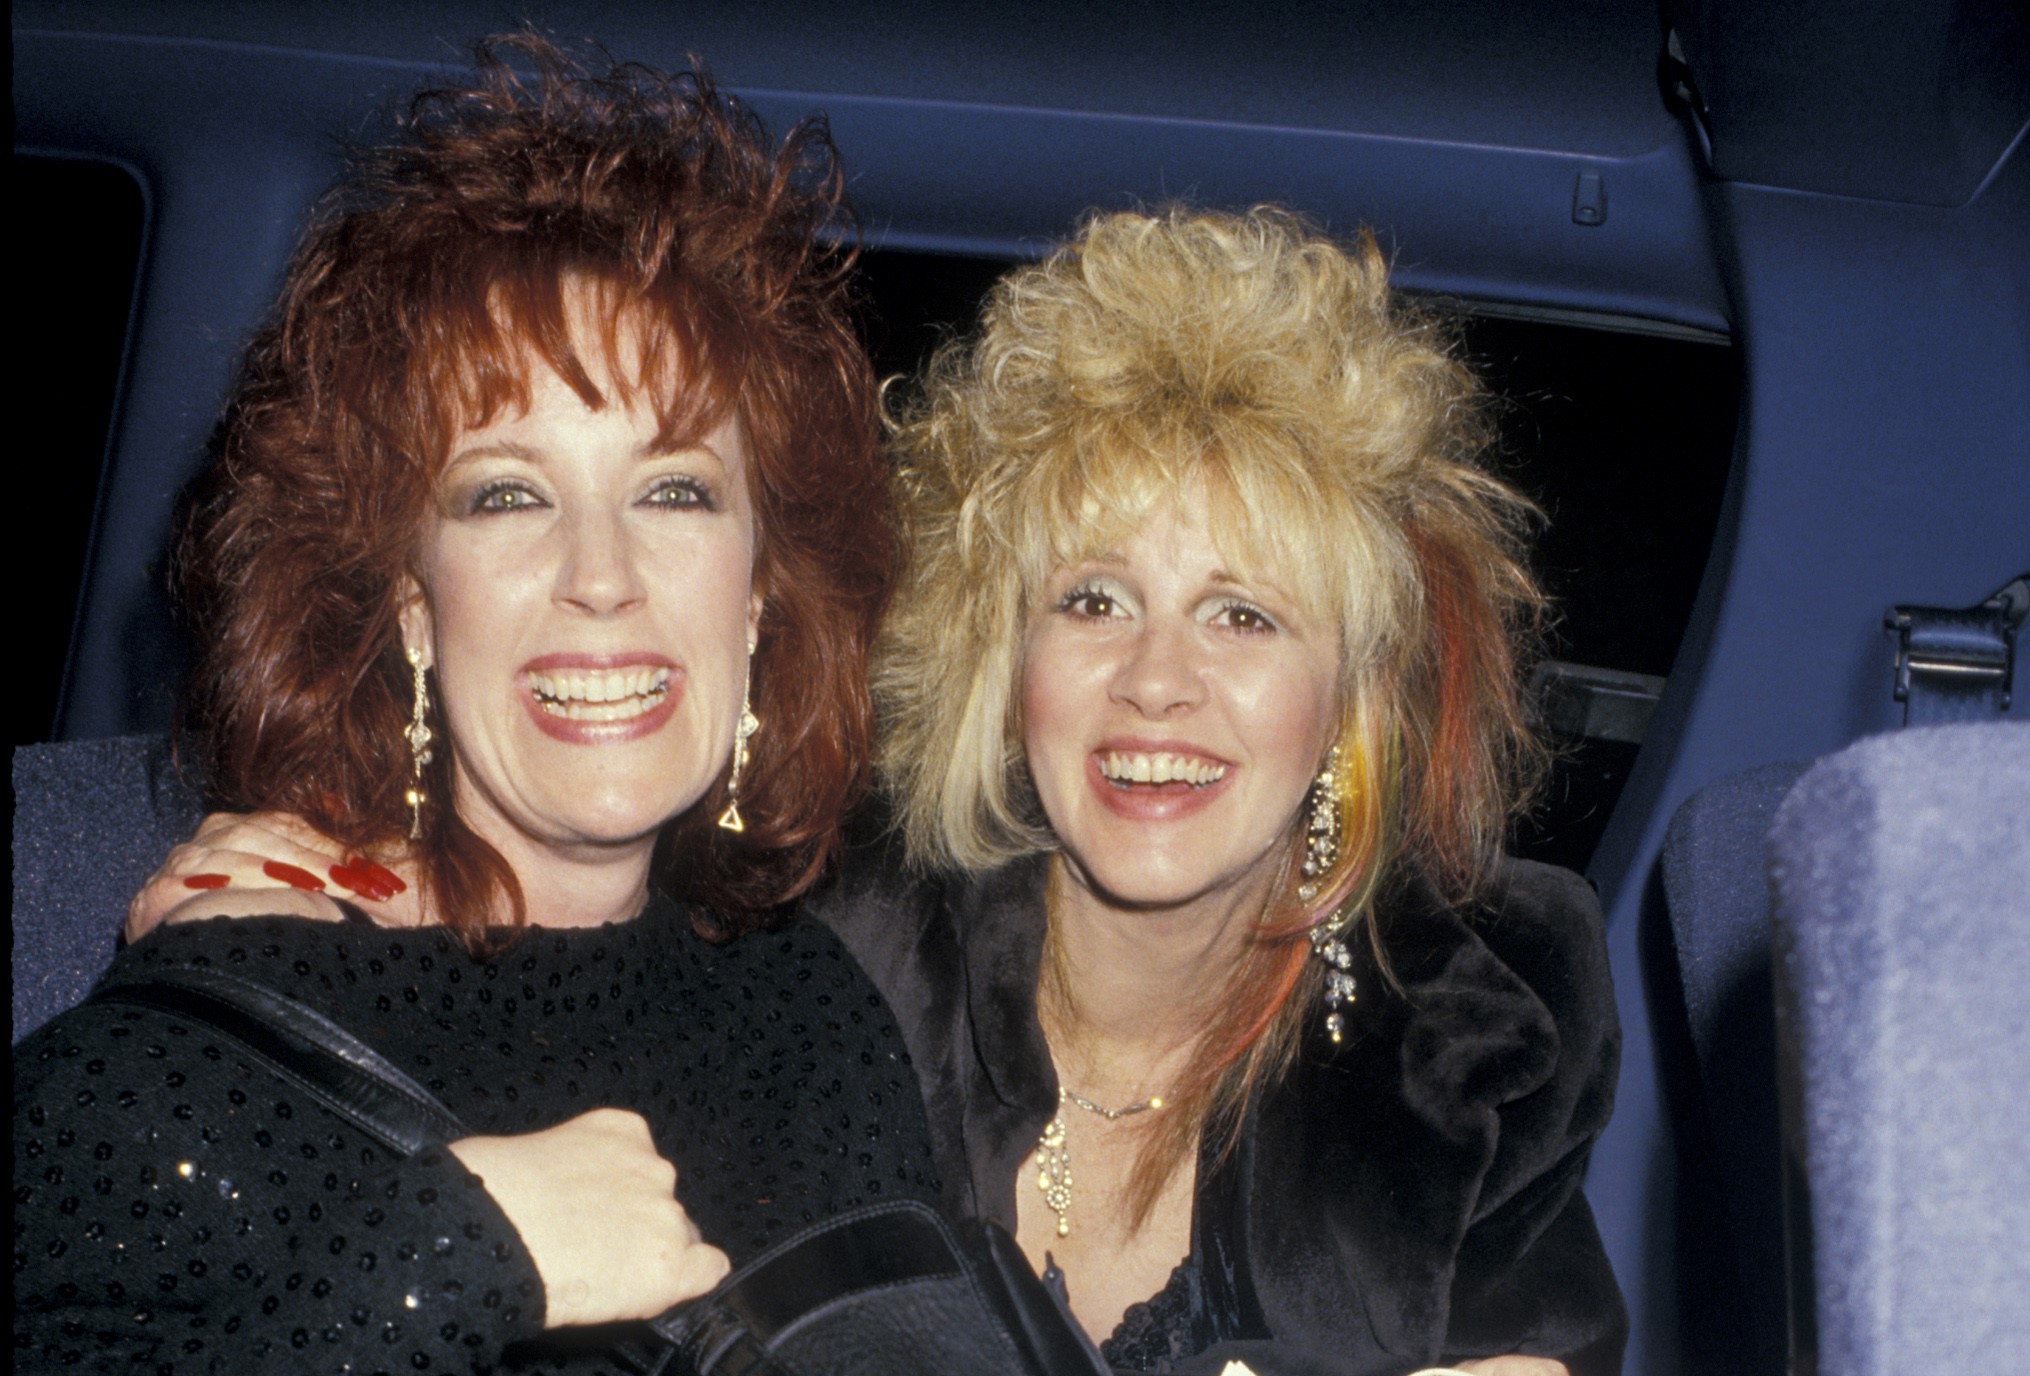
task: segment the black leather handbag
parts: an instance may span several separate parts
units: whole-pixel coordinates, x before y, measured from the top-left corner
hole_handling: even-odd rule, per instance
[[[794,1235],[737,1270],[711,1292],[641,1327],[641,1338],[620,1344],[613,1355],[642,1376],[1102,1376],[1106,1368],[1057,1298],[1044,1288],[1005,1229],[973,1219],[954,1225],[921,1201],[894,1201],[847,1211]],[[257,1061],[399,1156],[470,1135],[456,1115],[399,1068],[333,1021],[252,981],[215,969],[180,969],[101,986],[92,999],[148,1007],[209,1026],[236,1041]]]

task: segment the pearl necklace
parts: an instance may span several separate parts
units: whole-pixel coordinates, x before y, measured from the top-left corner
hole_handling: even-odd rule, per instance
[[[1160,1110],[1164,1105],[1163,1097],[1157,1096],[1119,1108],[1107,1108],[1062,1085],[1059,1094],[1059,1111],[1046,1128],[1037,1147],[1038,1167],[1037,1185],[1046,1203],[1057,1216],[1057,1236],[1069,1236],[1072,1183],[1063,1106],[1068,1103],[1113,1122],[1147,1111]]]

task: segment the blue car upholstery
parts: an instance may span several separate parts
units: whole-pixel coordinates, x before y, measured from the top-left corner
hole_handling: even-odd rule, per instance
[[[1774,914],[1778,1041],[1799,1369],[1853,1376],[2030,1370],[2030,1046],[2022,1005],[2030,980],[2030,726],[1998,722],[1917,729],[1866,739],[1820,761],[1788,794],[1771,829],[1769,874]]]
[[[171,846],[190,836],[202,814],[200,790],[179,772],[164,735],[143,735],[17,747],[11,768],[14,793],[12,948],[12,1039],[16,1041],[80,999],[111,960],[127,903]]]
[[[1709,784],[1680,807],[1670,823],[1660,861],[1671,960],[1665,968],[1679,987],[1678,1000],[1651,994],[1659,1022],[1681,1007],[1684,1023],[1665,1044],[1683,1041],[1690,1064],[1674,1067],[1672,1118],[1679,1130],[1680,1189],[1702,1217],[1702,1228],[1680,1230],[1679,1271],[1688,1311],[1686,1342],[1712,1361],[1741,1372],[1781,1372],[1786,1348],[1771,959],[1771,914],[1765,867],[1769,828],[1779,805],[1808,765],[1788,762],[1754,768]]]

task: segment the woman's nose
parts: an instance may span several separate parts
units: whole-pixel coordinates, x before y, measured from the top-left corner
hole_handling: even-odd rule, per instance
[[[1161,720],[1198,707],[1205,697],[1205,683],[1189,628],[1151,619],[1138,627],[1112,686],[1113,697],[1134,707],[1144,717]]]
[[[622,522],[580,512],[562,521],[559,534],[564,544],[562,565],[558,574],[557,601],[580,611],[603,617],[639,604],[646,594],[637,566],[637,557]]]

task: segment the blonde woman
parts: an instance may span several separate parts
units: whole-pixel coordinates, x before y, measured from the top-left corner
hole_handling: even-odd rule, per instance
[[[1118,1368],[1399,1373],[1443,1359],[1482,1372],[1617,1372],[1626,1321],[1579,1183],[1611,1104],[1619,1041],[1596,902],[1578,875],[1502,858],[1498,843],[1538,752],[1526,728],[1514,658],[1542,606],[1518,548],[1531,508],[1477,464],[1490,436],[1479,390],[1424,317],[1392,298],[1372,240],[1343,249],[1284,212],[1179,212],[1096,216],[1067,248],[1001,282],[975,339],[944,350],[898,423],[899,483],[910,566],[878,652],[874,686],[906,863],[862,864],[822,907],[896,1007],[923,1083],[949,1204],[1006,1223]]]

